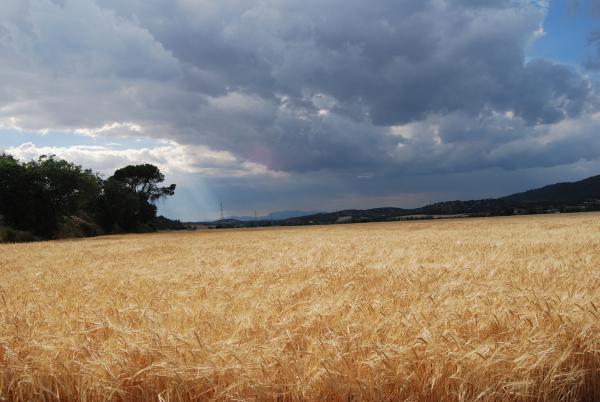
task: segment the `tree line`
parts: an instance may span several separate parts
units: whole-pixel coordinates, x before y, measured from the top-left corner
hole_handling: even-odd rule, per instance
[[[113,175],[106,179],[90,169],[85,169],[78,165],[52,156],[42,156],[32,161],[22,162],[8,154],[0,154],[0,224],[6,229],[26,232],[38,238],[48,239],[61,237],[88,236],[109,233],[148,231],[164,228],[177,229],[183,228],[182,223],[157,216],[157,202],[166,197],[174,195],[176,185],[160,186],[165,179],[159,168],[151,164],[131,165],[116,170]]]

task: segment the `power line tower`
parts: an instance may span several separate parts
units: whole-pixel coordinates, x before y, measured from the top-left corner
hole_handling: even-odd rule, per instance
[[[223,204],[221,200],[220,205],[220,219],[223,220],[224,218],[224,213]]]

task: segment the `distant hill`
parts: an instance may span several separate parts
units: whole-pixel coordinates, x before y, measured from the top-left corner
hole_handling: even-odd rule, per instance
[[[344,210],[328,213],[322,213],[286,219],[279,222],[282,225],[296,225],[345,223],[349,221],[358,222],[363,222],[387,220],[392,217],[407,215],[412,210],[391,207],[389,208],[378,208],[363,210]]]
[[[262,221],[277,220],[281,220],[291,218],[304,216],[317,214],[323,211],[309,211],[291,210],[288,211],[278,211],[267,214],[269,215],[255,217],[253,216],[233,216],[226,218],[241,221],[253,221],[258,220]]]
[[[476,217],[565,212],[594,211],[600,210],[600,176],[595,176],[587,179],[571,183],[559,183],[495,199],[462,200],[440,202],[413,209],[406,209],[393,207],[368,209],[364,210],[355,209],[324,213],[304,214],[283,218],[287,212],[291,215],[302,211],[283,211],[281,215],[271,214],[282,218],[277,219],[262,217],[257,220],[245,221],[241,219],[229,219],[213,222],[214,227],[238,227],[277,226],[321,225],[341,223],[354,223],[408,220],[436,219],[462,217]]]
[[[596,199],[600,199],[600,175],[575,182],[569,182],[554,184],[531,190],[520,193],[513,194],[500,199],[510,202],[529,203],[543,202],[546,203],[570,203]]]
[[[227,218],[223,219],[217,220],[211,223],[223,226],[230,226],[241,225],[245,223],[244,221],[238,219],[232,218]],[[192,222],[195,223],[197,222]]]
[[[273,212],[262,218],[265,220],[279,220],[297,217],[299,217],[318,214],[324,211],[308,211],[290,210],[288,211],[281,211]]]

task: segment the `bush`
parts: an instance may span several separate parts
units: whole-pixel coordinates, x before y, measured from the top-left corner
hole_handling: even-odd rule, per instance
[[[0,230],[0,242],[11,243],[16,243],[31,242],[41,240],[31,232],[15,230],[9,227],[7,227]]]
[[[187,226],[182,223],[178,220],[173,220],[165,217],[161,215],[153,219],[150,224],[152,227],[159,231],[170,230],[186,230]]]
[[[64,238],[72,238],[91,237],[105,234],[101,227],[83,214],[82,216],[72,216],[66,217],[60,225],[54,237],[59,239]]]
[[[15,242],[16,238],[16,234],[14,230],[11,228],[4,228],[0,234],[0,239],[1,237],[2,242],[7,242],[11,243]]]

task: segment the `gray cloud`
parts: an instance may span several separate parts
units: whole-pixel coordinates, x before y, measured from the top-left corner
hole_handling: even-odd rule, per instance
[[[598,109],[596,83],[577,69],[545,59],[526,60],[525,51],[538,35],[546,9],[528,0],[491,1],[387,0],[373,2],[354,0],[173,1],[118,0],[4,0],[0,5],[0,125],[31,130],[60,129],[94,132],[99,135],[126,134],[123,130],[96,130],[102,127],[140,127],[134,134],[172,140],[184,146],[227,152],[238,161],[262,164],[269,169],[299,174],[328,171],[344,185],[360,186],[399,175],[444,174],[494,168],[509,169],[543,167],[599,158],[600,142],[592,133],[600,123],[594,114]]]

